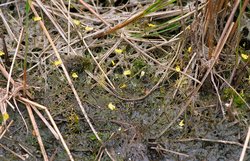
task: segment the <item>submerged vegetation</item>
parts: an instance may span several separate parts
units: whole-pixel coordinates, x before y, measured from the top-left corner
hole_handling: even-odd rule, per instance
[[[1,119],[0,136],[1,141],[0,160],[130,160],[134,161],[165,160],[249,160],[250,156],[248,143],[250,134],[249,126],[250,114],[250,32],[250,8],[248,0],[223,0],[219,1],[207,0],[154,0],[96,0],[88,1],[78,0],[44,1],[39,0],[13,1],[4,0],[0,2],[0,20],[2,25],[0,29],[0,99]]]

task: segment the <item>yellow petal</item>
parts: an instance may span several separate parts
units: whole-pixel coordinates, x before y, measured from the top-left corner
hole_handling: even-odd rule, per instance
[[[127,85],[125,84],[121,84],[119,88],[122,89],[127,87]]]
[[[108,104],[108,108],[113,111],[114,110],[116,109],[115,104],[114,106],[111,102]]]
[[[157,26],[156,25],[151,23],[149,23],[148,26],[153,28]]]
[[[115,53],[118,54],[120,54],[124,51],[121,49],[117,49],[119,48],[115,49]]]
[[[76,26],[78,26],[82,23],[78,20],[74,19],[73,22]]]
[[[38,16],[37,17],[33,17],[33,21],[36,21],[34,22],[39,21],[42,19],[42,18]]]
[[[180,66],[177,65],[175,68],[177,72],[180,72]]]
[[[63,64],[62,63],[60,60],[56,60],[56,62],[55,60],[53,64],[56,66]]]
[[[130,75],[131,75],[131,71],[129,70],[125,70],[123,73],[123,75],[127,76]]]
[[[114,67],[116,65],[113,59],[111,62]]]
[[[2,114],[3,118],[3,121],[7,121],[9,118],[9,114],[6,112]]]
[[[0,51],[0,56],[2,56],[6,54],[2,51]]]
[[[245,60],[247,60],[249,56],[246,54],[241,54],[241,57]]]
[[[190,53],[192,52],[192,47],[190,46],[187,51]]]
[[[78,76],[76,72],[74,72],[71,74],[72,78],[78,78]]]
[[[85,29],[87,31],[92,31],[93,29],[93,27],[86,26]]]
[[[181,120],[179,124],[180,127],[182,127],[186,124],[184,124],[184,120]]]

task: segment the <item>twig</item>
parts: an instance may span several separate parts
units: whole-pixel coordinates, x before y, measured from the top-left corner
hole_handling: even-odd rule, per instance
[[[115,89],[115,87],[106,74],[100,65],[97,61],[92,52],[89,48],[87,44],[83,38],[81,37],[83,36],[79,36],[82,38],[83,45],[84,44],[92,58],[97,66],[104,76],[112,88]],[[78,34],[81,35],[79,31],[78,30]]]
[[[246,137],[242,151],[239,161],[243,161],[244,159],[244,158],[246,151],[247,147],[248,149],[248,145],[250,138],[250,127],[249,125],[248,130],[247,137]]]
[[[242,144],[237,142],[224,140],[206,139],[208,138],[190,138],[188,139],[174,140],[174,142],[180,142],[195,141],[203,141],[207,142],[220,143],[225,144],[236,145],[241,147],[245,146]],[[250,149],[250,147],[247,147],[247,149]]]
[[[11,39],[14,39],[16,42],[17,40],[9,25],[5,18],[1,9],[0,7],[0,17],[2,18],[3,22],[4,25]]]
[[[46,114],[48,115],[49,119],[50,120],[52,124],[60,139],[60,140],[62,143],[71,161],[75,161],[74,160],[69,150],[69,149],[66,144],[56,124],[50,113],[47,108],[47,107],[44,106],[30,100],[22,97],[19,97],[20,101],[26,102],[24,103],[27,104],[27,103],[31,105],[39,108],[45,110]]]
[[[173,95],[173,99],[175,97],[183,81],[184,77],[184,75],[181,75],[181,78],[179,78],[179,83],[178,83],[175,91]],[[196,53],[194,53],[190,60],[188,64],[185,68],[183,72],[186,73],[188,69],[196,55]]]
[[[32,108],[44,123],[52,133],[57,140],[59,139],[59,137],[57,133],[49,123],[44,117],[38,110],[34,105],[31,105]]]
[[[14,121],[12,119],[11,121],[0,135],[0,141],[4,135],[9,128],[12,124]]]
[[[234,89],[236,88],[234,88],[221,76],[217,73],[215,73],[216,75],[217,76],[224,81],[224,84],[225,82],[227,86],[228,85],[236,94],[245,104],[250,110],[250,106],[246,101],[246,100],[242,98],[242,96]]]
[[[22,120],[23,120],[24,124],[25,125],[27,134],[28,134],[28,129],[29,129],[27,124],[21,112],[22,111],[20,111],[15,98],[13,98],[13,100],[15,107],[17,110],[19,114],[20,115]],[[10,105],[11,103],[9,101],[5,101]]]
[[[219,93],[218,86],[217,88],[216,84],[214,80],[213,72],[212,70],[210,77],[211,75],[211,80],[215,89],[220,105],[221,109],[221,111],[224,119],[226,114],[225,111],[225,110],[223,106],[223,104]]]
[[[189,157],[189,155],[182,153],[167,149],[163,148],[161,145],[157,145],[157,147],[152,147],[149,149],[160,150],[161,150],[165,152],[171,153],[182,156],[187,157]]]
[[[105,20],[91,8],[91,6],[85,2],[81,0],[79,0],[80,2],[81,4],[82,2],[82,6],[83,5],[92,13],[99,19],[109,27],[110,27],[110,24]]]
[[[14,55],[11,66],[10,71],[8,74],[8,80],[6,90],[6,95],[8,95],[10,83],[10,81],[13,85],[14,87],[14,81],[11,77],[13,69],[17,54],[19,50],[23,34],[24,28],[22,28],[19,36],[18,42]]]
[[[118,24],[115,26],[109,29],[98,34],[93,37],[95,38],[99,38],[111,33],[115,32],[115,31],[120,29],[135,21],[139,19],[144,15],[144,11],[141,11],[134,15],[130,18],[119,24]]]
[[[10,152],[22,160],[26,160],[27,159],[22,156],[16,153],[4,145],[0,143],[0,146],[6,150]]]
[[[39,132],[38,127],[35,120],[33,113],[29,104],[26,104],[26,107],[28,111],[31,121],[35,134],[35,135],[37,138],[41,151],[42,155],[43,155],[44,161],[49,161],[48,157],[43,144],[42,139]]]

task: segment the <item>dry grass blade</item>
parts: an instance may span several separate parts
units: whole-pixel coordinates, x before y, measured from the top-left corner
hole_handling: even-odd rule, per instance
[[[91,6],[85,2],[81,0],[79,0],[80,4],[81,2],[82,4],[83,5],[92,13],[99,19],[109,27],[110,27],[110,24],[105,20],[91,8]]]
[[[4,149],[12,153],[12,155],[13,153],[15,157],[16,156],[22,160],[26,160],[27,159],[22,156],[16,153],[7,147],[0,143],[0,146]]]
[[[150,148],[158,151],[161,151],[169,153],[172,153],[177,155],[187,157],[191,157],[189,155],[182,153],[167,149],[163,148],[161,145],[157,145],[157,147],[152,147]]]
[[[59,137],[57,133],[49,123],[44,117],[37,109],[36,107],[31,105],[32,108],[44,123],[49,129],[57,140],[59,139]]]
[[[62,28],[55,20],[52,16],[43,5],[41,1],[40,0],[36,0],[36,1],[38,5],[45,13],[54,25],[62,37],[65,41],[65,43],[66,41],[69,45],[70,43],[66,37],[66,35]],[[72,52],[76,55],[77,55],[74,49],[70,46],[69,46]],[[70,18],[67,16],[65,15],[63,11],[61,12],[66,16],[64,17]],[[72,24],[70,19],[68,20],[69,21],[67,22]],[[33,1],[32,4],[34,3]],[[53,0],[52,2],[54,2]]]
[[[5,130],[1,129],[4,127],[2,126],[0,126],[1,127],[0,132],[1,132],[0,137],[0,141],[4,135],[11,125],[12,125],[13,121],[12,119],[11,122],[3,129]]]
[[[130,18],[127,20],[126,20],[120,24],[118,24],[115,26],[109,29],[94,36],[94,38],[99,38],[111,33],[112,33],[122,28],[135,21],[142,17],[144,13],[143,11],[140,12],[134,15]]]
[[[10,37],[16,41],[17,41],[17,40],[9,25],[7,21],[4,16],[2,11],[0,7],[0,16],[2,19],[5,27]]]
[[[250,25],[249,0],[240,1],[220,0],[196,0],[186,1],[176,0],[134,1],[120,0],[90,1],[56,0],[47,1],[41,0],[14,1],[10,3],[5,0],[5,4],[0,4],[0,21],[3,25],[0,29],[0,97],[0,136],[4,157],[13,157],[18,159],[63,160],[106,160],[173,160],[177,157],[191,160],[204,159],[210,160],[217,159],[224,155],[224,151],[230,151],[230,157],[245,159],[249,148],[248,123],[250,119],[249,110],[250,56],[248,51],[250,42]],[[27,96],[23,93],[25,86],[20,82],[24,69],[23,64],[27,64]],[[212,153],[202,145],[209,144],[213,149]],[[23,30],[23,20],[27,20],[25,26],[27,30]],[[225,150],[220,152],[220,147],[225,145]],[[27,31],[24,41],[23,34]]]
[[[245,146],[244,145],[238,142],[223,140],[219,140],[204,138],[191,138],[187,139],[182,139],[174,141],[175,142],[180,142],[195,141],[202,141],[207,142],[220,143],[225,144],[236,145],[241,147]],[[250,147],[247,147],[247,149],[250,149]]]
[[[14,86],[14,81],[11,77],[13,69],[17,54],[19,50],[23,34],[24,28],[22,28],[20,34],[18,41],[18,42],[15,52],[12,62],[10,69],[10,71],[8,75],[8,80],[6,89],[7,91],[6,90],[6,95],[8,95],[9,88],[10,84],[10,81]]]
[[[227,24],[232,24],[229,26],[230,25],[226,25],[221,36],[216,48],[214,52],[215,52],[215,57],[213,61],[210,65],[208,70],[206,72],[201,81],[201,85],[200,83],[193,91],[190,98],[187,100],[185,104],[182,108],[178,114],[163,130],[158,134],[156,138],[158,138],[162,136],[173,124],[173,123],[177,121],[177,120],[183,113],[187,108],[189,106],[193,99],[193,96],[195,96],[203,84],[209,74],[217,61],[218,58],[220,53],[226,42],[233,27],[234,23],[231,23],[232,19],[231,18],[231,16],[228,20]],[[232,11],[231,15],[235,14]],[[237,6],[234,6],[234,8],[237,8]],[[235,10],[236,12],[236,9]]]
[[[65,142],[56,124],[50,113],[46,107],[30,100],[22,97],[19,97],[19,99],[20,101],[26,103],[24,104],[28,104],[32,107],[34,106],[39,108],[43,110],[45,110],[46,113],[49,118],[49,119],[58,135],[70,159],[72,161],[74,160],[70,152],[70,151]]]
[[[250,128],[249,126],[247,136],[245,140],[241,155],[239,161],[243,161],[244,159],[245,154],[248,147],[249,142],[250,138]]]
[[[71,87],[74,94],[83,113],[87,121],[94,133],[98,139],[100,142],[101,140],[93,126],[89,119],[85,110],[78,95],[67,71],[66,68],[63,63],[61,65],[68,82],[70,86]],[[57,50],[50,35],[49,34],[43,22],[41,21],[39,21],[39,23],[44,32],[50,43],[54,51],[57,58],[60,62],[63,62],[60,55]],[[35,16],[39,17],[39,16],[33,5],[34,4],[30,4],[30,6],[32,10],[35,15]],[[40,0],[36,0],[38,1]]]
[[[30,105],[26,104],[26,107],[28,111],[31,121],[34,131],[35,136],[36,136],[41,150],[44,160],[45,161],[49,161],[48,157],[43,144],[42,139],[39,132],[38,127],[37,125],[32,111]]]
[[[91,56],[97,66],[100,70],[104,76],[105,78],[113,89],[115,89],[115,87],[104,71],[100,65],[97,61],[92,52],[89,48],[87,44],[83,38],[82,40],[83,44],[84,44]],[[79,31],[78,33],[80,34]]]
[[[102,141],[94,127],[91,122],[85,110],[85,109],[82,104],[79,96],[75,89],[75,88],[66,69],[66,68],[63,63],[61,65],[68,82],[73,92],[83,114],[91,129],[95,135],[99,142],[100,141],[102,144]],[[53,42],[53,41],[50,36],[43,22],[41,21],[39,21],[39,23],[44,32],[50,43],[54,51],[57,58],[61,63],[62,61],[62,60],[59,53],[58,52]],[[33,5],[30,2],[30,6],[32,10],[35,15],[35,16],[39,17],[39,16]],[[72,156],[70,156],[70,159],[73,160]],[[107,153],[107,150],[106,151]]]

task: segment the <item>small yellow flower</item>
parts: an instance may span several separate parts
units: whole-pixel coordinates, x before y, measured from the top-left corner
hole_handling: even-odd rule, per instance
[[[191,46],[186,50],[190,53],[192,52],[192,47]]]
[[[111,102],[108,104],[108,108],[113,111],[114,110],[116,109],[115,104],[114,106]]]
[[[241,57],[245,60],[247,60],[249,56],[246,54],[241,54]]]
[[[131,75],[131,71],[129,70],[125,70],[123,73],[123,75],[127,76]]]
[[[73,23],[77,26],[79,26],[81,23],[79,20],[73,19]]]
[[[117,49],[119,48],[115,49],[115,53],[118,54],[120,54],[124,51],[121,49]]]
[[[72,78],[78,78],[78,76],[76,72],[74,72],[71,74]]]
[[[34,22],[39,21],[42,19],[42,18],[38,16],[37,17],[33,17],[33,21],[36,21]]]
[[[55,60],[53,64],[56,66],[58,66],[62,64],[63,63],[59,60],[56,60],[56,62]]]
[[[157,26],[156,25],[151,23],[149,23],[148,26],[153,28]]]
[[[127,87],[127,85],[123,83],[124,84],[121,84],[119,88],[122,89]]]
[[[188,30],[190,30],[191,29],[190,25],[185,28]]]
[[[9,114],[6,112],[2,114],[3,120],[3,121],[7,121],[9,118]]]
[[[177,72],[180,72],[181,68],[180,70],[180,66],[177,65],[175,68]]]
[[[2,56],[6,54],[2,51],[0,51],[0,56]]]
[[[111,62],[114,67],[116,64],[113,59]]]
[[[85,29],[87,31],[91,31],[95,28],[87,26],[86,26]]]
[[[179,126],[182,127],[185,125],[184,122],[184,120],[182,120],[179,122]]]

